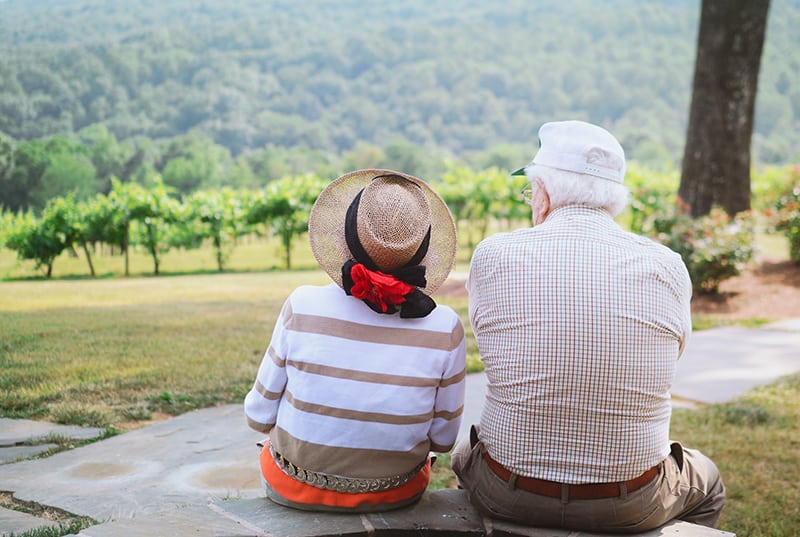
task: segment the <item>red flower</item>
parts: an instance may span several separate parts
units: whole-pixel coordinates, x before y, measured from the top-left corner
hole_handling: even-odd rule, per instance
[[[413,291],[414,287],[390,275],[377,271],[371,271],[359,263],[352,266],[351,274],[354,284],[351,290],[351,295],[359,299],[368,301],[380,307],[382,311],[386,312],[388,308],[387,304],[397,305],[406,301],[405,295]]]

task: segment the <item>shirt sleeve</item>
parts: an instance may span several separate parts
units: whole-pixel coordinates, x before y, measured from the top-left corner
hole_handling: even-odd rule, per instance
[[[285,326],[291,315],[290,297],[285,303],[277,319],[269,345],[263,357],[253,386],[246,396],[244,402],[244,409],[248,425],[256,431],[268,433],[275,424],[279,406],[287,382],[286,369],[287,344]]]
[[[691,311],[692,283],[688,270],[682,262],[681,264],[680,285],[682,304],[683,308],[682,315],[682,332],[679,344],[678,359],[682,356],[686,344],[692,332],[692,315]]]
[[[478,260],[482,254],[481,244],[480,243],[473,253],[470,264],[470,268],[465,285],[469,299],[468,300],[468,316],[470,323],[474,329],[475,325],[474,320],[480,312],[479,306],[480,298],[478,291],[478,283],[480,276],[479,272],[481,264]]]
[[[436,396],[434,407],[434,414],[429,435],[431,443],[431,450],[442,453],[450,451],[455,443],[460,427],[463,415],[466,379],[466,341],[463,325],[456,315],[456,322],[451,333],[455,346],[449,355]]]

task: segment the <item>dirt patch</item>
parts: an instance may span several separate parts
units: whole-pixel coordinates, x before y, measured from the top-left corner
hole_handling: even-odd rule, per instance
[[[693,313],[713,314],[734,319],[756,318],[771,319],[800,318],[800,264],[789,261],[766,261],[741,273],[741,275],[723,282],[717,295],[700,295],[693,298],[692,305]]]

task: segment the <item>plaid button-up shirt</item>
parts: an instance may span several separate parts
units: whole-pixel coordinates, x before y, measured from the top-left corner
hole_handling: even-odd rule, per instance
[[[664,459],[669,454],[670,388],[674,378],[676,362],[691,331],[691,281],[679,255],[649,239],[623,231],[606,211],[580,206],[557,208],[538,226],[492,236],[478,245],[473,256],[468,283],[470,320],[485,367],[489,387],[481,420],[481,438],[491,457],[519,475],[566,483],[597,483],[631,479]]]

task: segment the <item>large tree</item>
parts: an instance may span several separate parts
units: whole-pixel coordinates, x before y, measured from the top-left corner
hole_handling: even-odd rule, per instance
[[[750,208],[750,185],[751,143],[758,78],[770,0],[703,0],[699,29],[691,108],[679,190],[679,195],[690,207],[691,215],[696,216],[707,214],[714,205],[722,206],[730,215]]]

